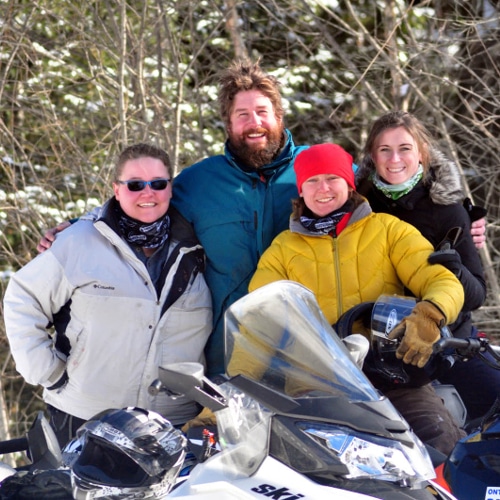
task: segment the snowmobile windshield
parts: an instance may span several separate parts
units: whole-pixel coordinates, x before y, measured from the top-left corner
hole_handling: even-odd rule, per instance
[[[231,377],[242,375],[294,398],[335,396],[344,397],[351,401],[370,401],[379,400],[380,396],[353,360],[348,351],[322,313],[312,292],[300,284],[290,281],[278,281],[258,289],[235,302],[227,311],[225,317],[225,359],[226,373]]]

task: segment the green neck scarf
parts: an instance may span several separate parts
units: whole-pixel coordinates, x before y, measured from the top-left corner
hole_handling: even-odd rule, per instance
[[[399,184],[389,184],[382,180],[375,170],[370,176],[370,178],[377,189],[381,191],[384,195],[393,200],[397,200],[411,191],[415,186],[423,177],[423,168],[421,164],[419,164],[417,171],[412,177],[403,183]]]

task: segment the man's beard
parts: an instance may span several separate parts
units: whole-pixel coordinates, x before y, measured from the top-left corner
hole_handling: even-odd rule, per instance
[[[270,129],[258,128],[245,131],[244,136],[236,136],[229,131],[229,141],[231,152],[246,164],[246,165],[257,169],[269,164],[277,157],[282,147],[284,126],[281,126]],[[255,145],[250,145],[245,142],[245,137],[249,134],[259,134],[265,132],[267,139],[265,146]]]

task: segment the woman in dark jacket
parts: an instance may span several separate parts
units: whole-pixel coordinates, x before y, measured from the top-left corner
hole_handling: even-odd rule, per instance
[[[437,150],[427,129],[415,116],[403,111],[388,112],[373,124],[365,147],[363,159],[356,175],[359,192],[366,196],[375,212],[389,213],[415,226],[434,246],[436,251],[430,258],[430,262],[441,264],[453,271],[462,283],[465,295],[464,308],[457,320],[450,328],[454,336],[463,338],[477,335],[477,329],[472,325],[471,312],[482,305],[486,297],[486,286],[480,258],[470,233],[470,216],[463,204],[463,194],[459,175],[455,164]],[[468,362],[456,362],[453,368],[440,377],[441,381],[455,385],[466,405],[470,417],[482,416],[493,403],[500,390],[500,372],[490,368],[478,359]]]

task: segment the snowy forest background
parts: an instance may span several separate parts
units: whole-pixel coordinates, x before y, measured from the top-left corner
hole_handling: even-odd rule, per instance
[[[239,1],[235,0],[80,0],[0,0],[0,290],[2,294],[9,275],[36,255],[37,242],[45,229],[97,206],[110,195],[110,172],[116,153],[126,144],[148,140],[168,149],[177,171],[206,156],[221,153],[225,137],[216,102],[216,74],[237,56],[262,57],[261,65],[281,81],[286,108],[286,123],[297,143],[338,142],[358,158],[371,122],[388,109],[408,109],[426,122],[444,151],[456,161],[462,173],[464,189],[476,204],[488,207],[487,246],[481,253],[490,292],[486,305],[474,314],[477,326],[494,338],[499,338],[500,214],[500,33],[499,2],[491,0],[268,0]],[[42,405],[39,390],[25,384],[14,368],[1,322],[0,329],[0,439],[23,434]]]

